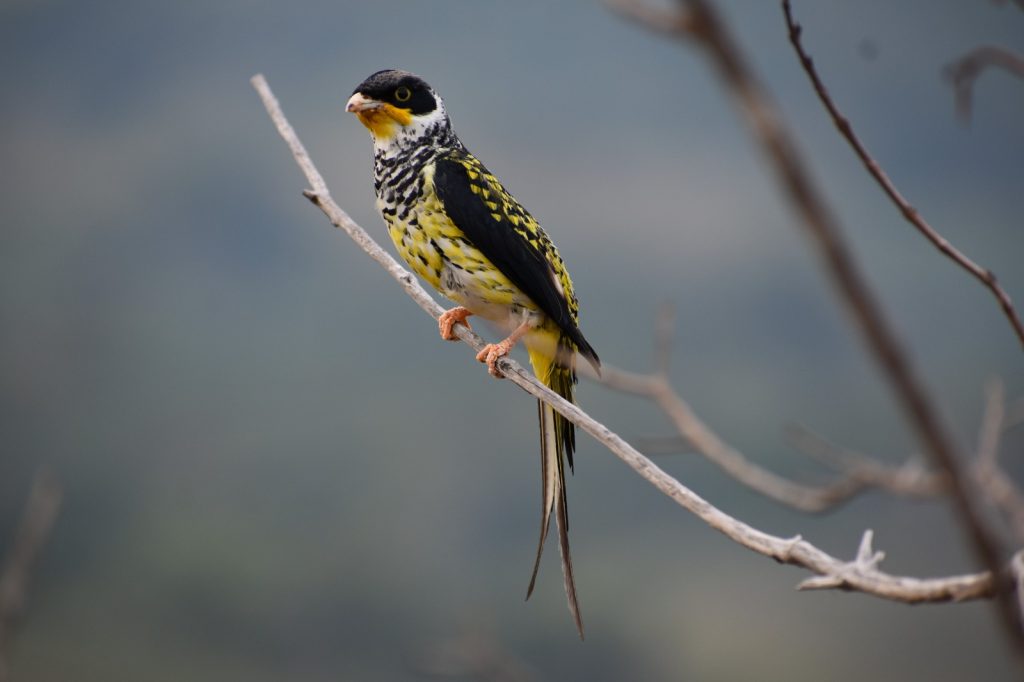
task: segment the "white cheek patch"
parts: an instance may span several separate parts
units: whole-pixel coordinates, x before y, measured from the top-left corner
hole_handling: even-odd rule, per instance
[[[426,114],[412,116],[412,121],[407,125],[396,124],[396,133],[385,140],[375,139],[375,146],[383,150],[388,157],[401,150],[415,144],[425,136],[430,129],[446,126],[447,117],[443,103],[435,94],[435,99],[438,105],[436,109]]]

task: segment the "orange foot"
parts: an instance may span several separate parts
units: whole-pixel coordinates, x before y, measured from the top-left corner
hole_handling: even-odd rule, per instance
[[[467,309],[460,306],[447,311],[440,316],[438,321],[440,334],[443,339],[451,341],[457,341],[460,339],[453,333],[453,328],[455,324],[460,323],[471,329],[470,325],[466,321],[473,313]]]
[[[502,357],[506,356],[515,344],[516,340],[511,337],[495,344],[488,344],[477,354],[476,358],[479,362],[486,363],[490,374],[497,378],[504,378],[497,366],[497,361]]]

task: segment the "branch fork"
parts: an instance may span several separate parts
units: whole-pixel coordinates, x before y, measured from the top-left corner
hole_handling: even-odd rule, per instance
[[[797,586],[797,590],[852,589],[852,577],[859,577],[865,579],[872,578],[878,574],[878,567],[885,556],[885,552],[872,550],[873,531],[869,529],[864,532],[860,542],[855,559],[839,566],[836,570],[825,575],[812,577],[804,580]]]

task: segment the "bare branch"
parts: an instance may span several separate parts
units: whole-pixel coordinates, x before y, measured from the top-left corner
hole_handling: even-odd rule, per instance
[[[676,437],[644,440],[644,451],[662,454],[694,451],[718,466],[741,484],[777,502],[807,513],[824,513],[868,489],[879,489],[894,495],[916,498],[932,498],[949,493],[948,477],[926,469],[919,457],[910,457],[901,465],[885,464],[877,459],[836,445],[801,425],[790,425],[786,433],[795,447],[839,472],[842,477],[826,485],[812,486],[790,481],[760,466],[753,460],[729,445],[693,412],[692,408],[670,383],[668,377],[658,372],[648,375],[636,374],[606,364],[601,377],[591,377],[609,389],[651,400],[667,415],[680,435]],[[995,380],[988,388],[986,408],[979,438],[978,456],[972,470],[987,499],[997,506],[1008,520],[1020,542],[1024,544],[1024,496],[1014,482],[998,465],[997,455],[1000,436],[1006,430],[1001,383]]]
[[[880,460],[835,445],[802,425],[791,425],[787,432],[792,443],[803,452],[863,482],[865,486],[875,487],[895,495],[919,498],[933,497],[948,493],[948,483],[946,477],[926,469],[920,459],[915,457],[908,458],[902,465],[895,466],[884,464]]]
[[[608,428],[542,385],[515,361],[503,357],[498,367],[516,385],[545,402],[593,437],[664,494],[712,527],[740,545],[781,562],[803,567],[819,575],[834,575],[846,564],[798,537],[786,539],[764,533],[718,509],[662,470]],[[258,75],[251,79],[279,132],[289,145],[311,184],[320,191],[306,193],[335,226],[342,228],[372,257],[379,262],[419,305],[436,319],[442,311],[411,275],[375,243],[369,235],[335,204],[262,76]],[[939,602],[990,597],[994,594],[994,582],[990,572],[940,578],[922,579],[894,576],[879,572],[851,575],[844,587],[892,600],[910,603]],[[455,328],[460,338],[476,349],[483,346],[483,340],[462,326]]]
[[[862,454],[838,447],[802,426],[792,426],[789,431],[790,438],[798,448],[857,479],[894,494],[923,498],[948,493],[948,480],[945,476],[926,470],[917,458],[909,458],[902,466],[894,467]],[[1018,542],[1024,543],[1024,494],[1008,474],[999,466],[998,455],[1001,436],[1009,427],[1006,417],[1004,393],[1001,381],[993,380],[986,389],[986,402],[979,434],[976,458],[969,470],[974,476],[985,496],[1006,518]]]
[[[789,481],[760,466],[724,441],[694,413],[691,407],[671,385],[668,373],[671,357],[674,314],[674,307],[665,303],[659,311],[655,326],[654,370],[652,374],[643,375],[622,370],[606,364],[600,377],[587,374],[599,383],[613,390],[649,399],[657,405],[671,421],[682,438],[673,442],[676,452],[685,442],[740,483],[773,500],[804,512],[819,513],[828,510],[849,499],[865,487],[861,480],[849,475],[826,486],[811,486]]]
[[[998,463],[998,452],[1006,414],[1005,405],[1005,391],[1001,381],[993,379],[986,388],[986,403],[979,432],[976,456],[979,465],[987,469],[995,468]]]
[[[979,485],[985,493],[987,498],[999,509],[1008,522],[1018,542],[1024,543],[1024,495],[1016,484],[999,465],[998,458],[1001,437],[1006,428],[1006,416],[1004,391],[1002,383],[996,379],[989,383],[986,393],[986,405],[979,434],[975,470]]]
[[[803,47],[801,40],[802,27],[794,20],[789,0],[783,0],[782,5],[790,41],[804,70],[809,78],[816,93],[832,119],[837,129],[884,192],[896,206],[906,220],[943,254],[974,277],[993,294],[1024,349],[1024,328],[1009,296],[998,282],[995,274],[990,270],[980,266],[960,251],[933,228],[901,194],[881,167],[868,151],[854,131],[849,121],[839,110],[817,72],[812,60]]]
[[[953,86],[957,113],[962,122],[969,123],[971,118],[974,86],[980,74],[989,68],[995,67],[1000,68],[1024,80],[1024,57],[1006,48],[995,46],[981,46],[962,56],[944,69],[944,74]]]
[[[15,538],[0,575],[0,682],[5,682],[9,679],[8,662],[8,646],[20,616],[23,612],[27,602],[32,568],[42,548],[45,544],[58,514],[62,497],[61,487],[51,472],[43,469],[35,476]]]
[[[672,307],[665,304],[659,312],[655,327],[655,371],[648,375],[637,374],[606,365],[600,377],[591,376],[594,380],[612,390],[649,399],[659,407],[672,422],[681,437],[666,439],[648,440],[644,451],[677,452],[690,448],[705,457],[743,485],[777,502],[807,513],[821,513],[836,507],[868,488],[878,488],[894,494],[915,497],[932,497],[949,491],[944,477],[928,472],[919,460],[913,459],[898,467],[887,465],[867,456],[841,449],[803,427],[794,426],[789,429],[790,438],[798,448],[839,472],[842,478],[822,486],[811,486],[790,481],[760,466],[740,451],[729,445],[696,415],[688,403],[671,384],[667,371],[671,353]]]
[[[721,78],[733,95],[755,138],[775,172],[781,189],[798,215],[808,238],[816,249],[838,293],[921,442],[938,467],[949,476],[954,505],[978,561],[999,579],[996,601],[1005,632],[1011,637],[1018,655],[1024,654],[1024,630],[1021,626],[1021,616],[1011,593],[1013,585],[1003,567],[1003,547],[978,508],[978,497],[971,477],[963,474],[959,457],[922,383],[912,368],[907,355],[889,326],[844,240],[838,224],[811,179],[778,115],[775,107],[746,63],[739,49],[710,2],[703,0],[679,0],[681,14],[690,30],[686,35],[704,48]],[[654,30],[665,31],[663,26],[652,26]]]
[[[854,496],[865,487],[863,481],[848,475],[826,486],[808,486],[788,480],[760,466],[726,443],[694,413],[690,406],[672,387],[667,378],[661,375],[640,375],[605,365],[598,381],[610,389],[646,398],[654,402],[672,422],[674,427],[695,450],[739,482],[753,490],[771,499],[804,512],[819,513],[830,509]]]
[[[643,2],[638,2],[634,0],[607,0],[609,8],[649,29],[664,33],[673,37],[686,36],[697,29],[690,16],[686,12],[665,10],[652,7]]]
[[[869,529],[864,532],[856,557],[853,561],[841,566],[838,571],[830,575],[809,578],[801,582],[796,589],[803,590],[834,589],[841,588],[848,583],[850,575],[869,575],[876,571],[878,566],[884,558],[884,552],[874,552],[872,548],[873,531]]]

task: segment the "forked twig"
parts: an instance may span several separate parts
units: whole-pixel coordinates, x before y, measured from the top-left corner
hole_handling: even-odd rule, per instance
[[[808,485],[789,480],[757,464],[724,441],[694,413],[691,407],[672,387],[667,378],[659,375],[644,375],[625,371],[605,364],[598,382],[613,390],[646,398],[655,403],[670,420],[683,439],[704,457],[725,471],[729,476],[751,489],[775,501],[803,512],[818,513],[826,511],[851,498],[865,488],[865,483],[856,477],[845,473],[841,478],[821,486]]]
[[[819,99],[828,112],[841,136],[846,140],[867,170],[909,223],[914,227],[943,254],[974,277],[993,294],[1024,349],[1024,328],[1010,297],[998,282],[995,274],[990,270],[979,265],[960,251],[934,229],[902,195],[856,134],[849,121],[839,110],[820,77],[812,60],[803,47],[801,40],[802,28],[793,18],[790,0],[781,0],[790,42]],[[966,78],[966,72],[971,69],[963,62],[961,68],[964,73],[953,79]],[[1022,74],[1024,77],[1024,62],[1021,62]]]
[[[770,499],[803,512],[818,513],[831,509],[854,496],[866,487],[863,481],[845,470],[842,477],[830,483],[819,486],[807,485],[786,479],[761,466],[727,443],[693,411],[689,404],[671,384],[668,373],[671,357],[674,310],[667,304],[662,306],[656,321],[654,339],[654,370],[649,374],[634,373],[605,364],[600,377],[591,377],[600,384],[612,390],[648,399],[654,403],[669,419],[681,438],[675,441],[676,448],[684,442],[740,483]]]
[[[945,68],[944,73],[953,86],[955,103],[959,118],[965,123],[969,123],[971,118],[974,86],[981,73],[990,68],[999,68],[1024,80],[1024,57],[1006,48],[998,46],[981,46],[965,54]]]
[[[600,377],[590,377],[610,390],[649,399],[670,419],[679,436],[645,440],[644,451],[663,454],[695,451],[742,485],[772,500],[803,512],[818,513],[829,511],[866,490],[877,489],[893,495],[924,499],[949,494],[948,477],[926,468],[918,456],[910,456],[900,465],[887,464],[878,459],[837,446],[798,423],[788,427],[787,435],[796,448],[838,472],[839,478],[823,485],[809,485],[787,479],[757,464],[755,460],[729,444],[701,419],[670,381],[667,370],[671,359],[673,309],[664,305],[655,324],[655,369],[649,374],[631,372],[606,364]],[[1014,532],[1018,543],[1024,544],[1024,495],[998,463],[998,452],[1002,435],[1009,427],[1002,383],[995,379],[988,384],[976,456],[971,468],[979,486],[1007,520]]]
[[[791,425],[787,430],[787,434],[793,445],[806,454],[840,471],[845,471],[863,481],[865,485],[883,490],[893,495],[924,499],[948,494],[948,482],[945,476],[927,469],[918,457],[911,456],[901,465],[890,465],[872,457],[836,445],[801,425]]]

